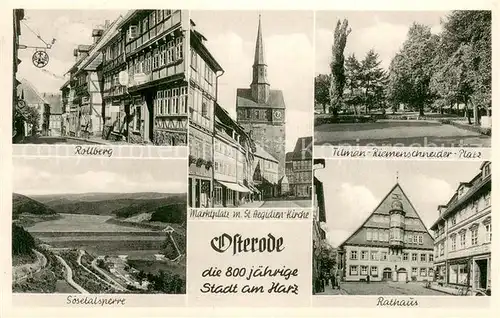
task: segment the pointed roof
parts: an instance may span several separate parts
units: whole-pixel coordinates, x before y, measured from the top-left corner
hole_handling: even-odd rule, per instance
[[[405,215],[405,232],[416,232],[423,235],[423,244],[412,244],[408,245],[409,248],[418,248],[433,249],[433,239],[410,200],[403,190],[399,183],[396,183],[379,204],[357,230],[342,243],[338,246],[349,245],[362,245],[387,246],[387,242],[375,241],[366,241],[366,228],[376,228],[385,230],[389,230],[390,226],[390,222],[389,213],[394,202],[398,201],[402,204]]]
[[[254,65],[266,65],[265,61],[264,48],[262,36],[261,21],[261,15],[259,14],[258,32],[257,34],[255,50],[254,63]]]
[[[29,105],[32,104],[49,104],[43,97],[32,83],[25,79],[20,79],[21,84],[17,86],[17,93],[21,98],[23,100]]]

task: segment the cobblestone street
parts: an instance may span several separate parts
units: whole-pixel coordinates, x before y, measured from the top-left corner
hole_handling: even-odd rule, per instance
[[[345,294],[352,295],[427,295],[446,296],[448,294],[424,287],[424,283],[420,282],[408,283],[386,282],[373,282],[369,283],[363,282],[344,282],[340,285]]]

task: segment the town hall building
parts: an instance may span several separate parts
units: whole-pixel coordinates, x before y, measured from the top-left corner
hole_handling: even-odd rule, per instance
[[[282,90],[271,90],[269,82],[267,78],[267,65],[265,60],[264,47],[260,17],[259,21],[254,58],[252,82],[249,88],[238,88],[236,104],[237,122],[249,133],[250,137],[256,144],[261,146],[265,151],[278,160],[278,178],[282,178],[285,174],[285,146],[286,142],[285,125],[285,103]]]
[[[370,215],[350,237],[339,246],[341,261],[338,267],[343,270],[344,281],[393,281],[400,282],[433,280],[434,274],[433,266],[434,256],[434,241],[409,199],[397,182],[386,196]]]

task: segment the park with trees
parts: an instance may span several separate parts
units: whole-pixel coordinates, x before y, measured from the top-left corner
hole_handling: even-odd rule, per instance
[[[372,49],[366,52],[364,56],[357,56],[352,53],[345,57],[345,48],[352,30],[347,19],[338,20],[334,31],[329,74],[318,74],[315,78],[315,127],[326,124],[375,122],[384,121],[385,125],[391,120],[433,120],[441,124],[450,124],[486,135],[491,135],[491,43],[491,11],[451,11],[441,19],[441,33],[433,33],[430,26],[414,21],[408,28],[406,38],[392,58],[386,70],[381,65],[381,60],[378,53]]]

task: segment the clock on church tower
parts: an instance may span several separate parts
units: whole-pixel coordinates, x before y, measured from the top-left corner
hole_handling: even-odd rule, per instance
[[[274,122],[279,122],[283,121],[283,110],[273,110],[273,117],[272,117]]]

